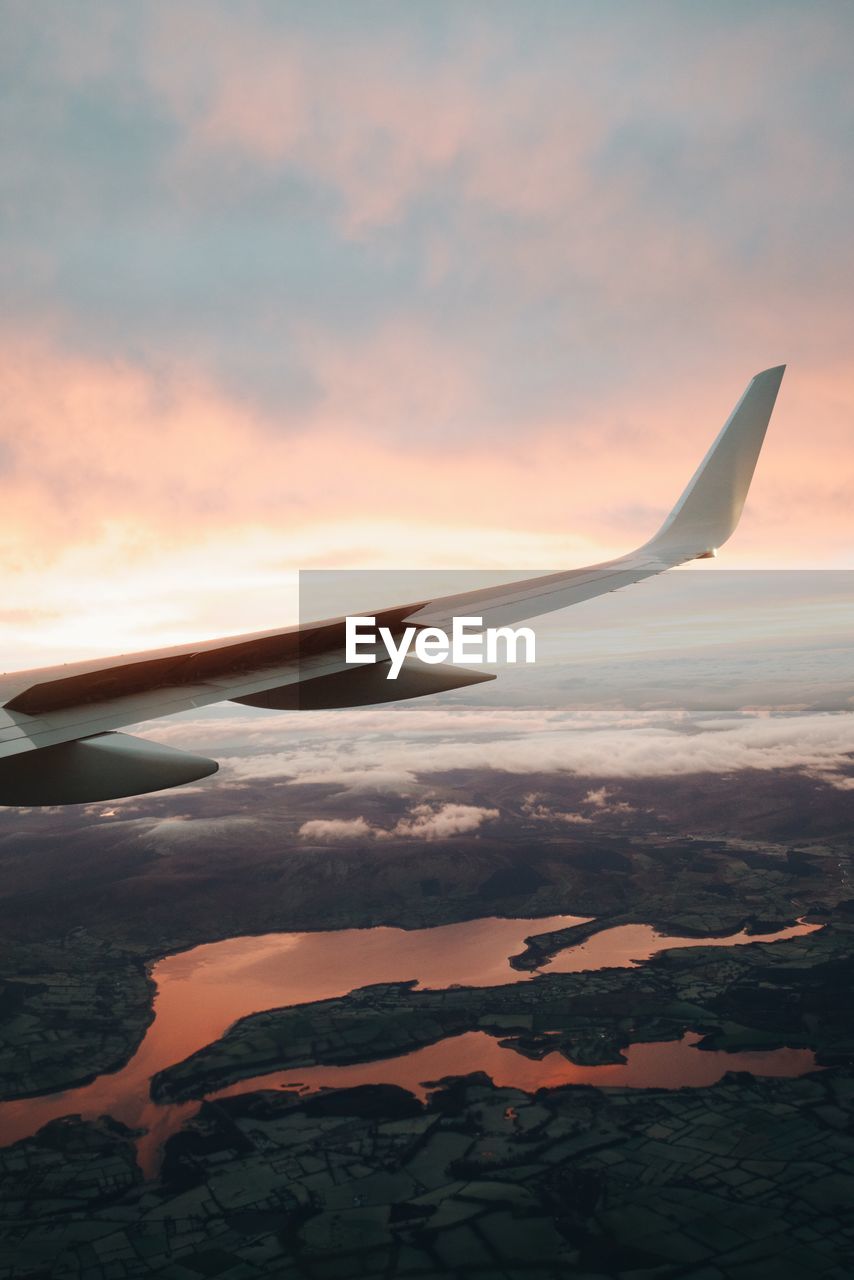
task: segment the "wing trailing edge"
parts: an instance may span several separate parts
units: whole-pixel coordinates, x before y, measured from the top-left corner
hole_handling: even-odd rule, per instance
[[[455,666],[449,663],[431,666],[411,658],[404,660],[399,676],[391,682],[387,677],[389,662],[352,667],[232,700],[244,705],[277,710],[317,710],[371,705],[426,696],[474,685],[496,679],[494,674]]]

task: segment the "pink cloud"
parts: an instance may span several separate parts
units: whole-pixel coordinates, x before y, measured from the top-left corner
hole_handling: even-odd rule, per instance
[[[345,196],[345,219],[352,231],[393,220],[424,183],[452,164],[472,131],[473,119],[486,109],[469,86],[465,56],[436,78],[419,69],[405,38],[388,31],[342,44],[311,38],[299,30],[273,30],[251,21],[193,4],[160,12],[152,27],[152,41],[144,53],[150,83],[183,124],[185,134],[176,158],[179,170],[191,171],[205,154],[240,151],[270,169],[289,159]],[[205,61],[188,68],[186,58],[175,54],[190,42],[204,44]]]
[[[15,634],[32,642],[50,618],[60,614],[69,624],[95,610],[86,639],[103,652],[113,634],[103,615],[121,616],[120,648],[134,648],[198,632],[200,623],[207,634],[273,625],[283,620],[283,604],[272,602],[275,585],[304,565],[402,566],[433,565],[547,569],[595,561],[645,540],[671,505],[742,385],[687,377],[665,381],[647,401],[622,389],[573,421],[532,417],[515,446],[463,433],[466,420],[488,412],[479,362],[410,324],[347,345],[320,339],[312,347],[312,370],[322,390],[316,406],[300,420],[292,413],[286,430],[188,369],[157,378],[135,365],[69,356],[42,339],[5,337],[0,344],[0,368],[7,467],[0,479],[0,560],[4,573],[7,653]],[[787,377],[742,524],[721,564],[844,566],[851,547],[850,493],[854,487],[854,451],[849,448],[854,391],[846,369],[829,367],[825,371],[793,368]],[[429,434],[432,418],[441,417],[453,442]]]

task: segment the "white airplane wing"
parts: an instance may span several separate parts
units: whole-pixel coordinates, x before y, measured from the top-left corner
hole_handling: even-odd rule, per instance
[[[492,679],[491,675],[444,664],[430,666],[408,658],[397,680],[388,681],[383,664],[348,666],[344,658],[344,618],[291,628],[107,659],[0,676],[0,805],[36,805],[90,802],[153,791],[199,779],[217,770],[216,761],[117,732],[121,727],[226,700],[277,710],[351,706],[423,696]],[[750,383],[667,520],[651,540],[627,555],[597,565],[375,612],[377,624],[401,631],[406,625],[450,627],[454,616],[479,616],[485,627],[512,624],[610,592],[690,560],[713,556],[737,526],[785,368],[780,366],[758,373]]]

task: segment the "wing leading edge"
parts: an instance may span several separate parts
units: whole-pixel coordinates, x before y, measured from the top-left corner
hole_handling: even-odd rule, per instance
[[[123,726],[227,700],[258,706],[297,708],[361,705],[389,699],[388,682],[378,682],[376,667],[349,667],[344,658],[344,619],[336,619],[304,626],[39,671],[0,676],[0,804],[57,804],[114,798],[173,786],[214,772],[215,762],[165,749],[153,756],[152,743],[113,732]],[[672,511],[654,537],[632,553],[600,564],[376,612],[377,622],[399,631],[406,625],[450,627],[454,616],[476,614],[486,626],[507,625],[567,607],[640,581],[687,561],[713,556],[734,531],[740,517],[785,368],[779,365],[754,376]],[[491,678],[483,673],[448,667],[427,669],[410,661],[405,679],[393,687],[398,698],[423,696]]]

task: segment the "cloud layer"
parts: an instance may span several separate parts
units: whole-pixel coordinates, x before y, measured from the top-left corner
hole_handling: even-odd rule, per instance
[[[377,790],[416,796],[430,776],[450,771],[494,769],[519,776],[560,772],[598,779],[674,777],[705,773],[722,775],[753,769],[765,771],[796,769],[843,789],[851,788],[854,759],[854,713],[774,712],[766,708],[728,713],[691,713],[677,707],[641,710],[606,705],[588,710],[500,707],[432,707],[415,705],[312,714],[313,725],[303,731],[292,716],[272,716],[156,726],[150,734],[177,746],[194,744],[218,755],[224,784],[263,779],[332,786],[350,791]],[[613,807],[615,802],[606,786],[589,790],[580,816],[562,815],[564,821],[577,822]],[[417,812],[410,833],[417,834]],[[239,754],[228,746],[240,742]]]

